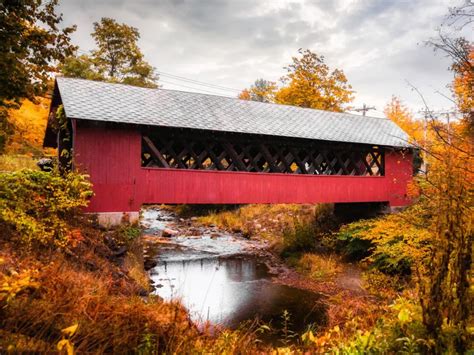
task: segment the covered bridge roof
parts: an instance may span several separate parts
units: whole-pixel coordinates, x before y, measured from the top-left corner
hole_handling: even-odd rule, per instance
[[[114,84],[87,80],[58,77],[56,80],[58,92],[64,107],[67,117],[76,119],[133,124],[184,128],[299,138],[398,147],[409,147],[407,134],[393,122],[388,119],[325,111],[278,104],[263,103],[205,94],[161,89],[149,89],[120,84]]]

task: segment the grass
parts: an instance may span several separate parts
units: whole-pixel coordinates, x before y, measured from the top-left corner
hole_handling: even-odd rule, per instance
[[[304,253],[298,260],[296,264],[297,269],[304,274],[309,276],[312,279],[318,281],[324,281],[333,280],[338,274],[342,272],[342,266],[340,257],[333,255],[324,255],[308,253]]]
[[[0,156],[0,172],[5,171],[11,172],[16,171],[23,169],[27,169],[40,170],[36,164],[37,160],[30,156],[26,155],[8,155],[4,154]]]
[[[198,222],[207,225],[214,225],[218,227],[236,232],[240,232],[249,237],[256,237],[269,240],[276,243],[282,241],[284,231],[293,228],[296,219],[310,223],[313,221],[316,207],[313,205],[279,204],[269,205],[260,204],[256,205],[245,205],[235,209],[213,212],[211,212],[198,218]]]
[[[73,341],[77,351],[99,353],[137,348],[145,331],[153,332],[160,340],[155,346],[163,348],[169,345],[166,342],[170,333],[192,331],[188,326],[186,312],[177,304],[164,303],[159,299],[151,297],[146,303],[139,297],[133,295],[133,286],[125,280],[114,279],[111,274],[104,272],[99,274],[82,269],[73,269],[67,261],[60,259],[51,263],[40,272],[35,279],[41,285],[35,293],[23,292],[10,301],[4,312],[2,328],[11,331],[11,339],[4,339],[4,349],[13,346],[16,351],[26,350],[45,351],[52,351],[60,338],[61,330],[74,324],[78,324],[78,331]],[[16,335],[28,335],[32,338],[42,340],[47,346],[33,350],[28,344],[17,343]]]

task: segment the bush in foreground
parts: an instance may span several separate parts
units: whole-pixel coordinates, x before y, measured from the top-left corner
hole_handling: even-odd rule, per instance
[[[64,247],[69,243],[73,243],[78,233],[68,225],[79,209],[88,205],[89,198],[92,194],[91,186],[86,176],[73,173],[62,176],[56,173],[28,170],[22,170],[17,172],[0,174],[0,225],[7,237],[13,242],[28,248],[37,247]]]

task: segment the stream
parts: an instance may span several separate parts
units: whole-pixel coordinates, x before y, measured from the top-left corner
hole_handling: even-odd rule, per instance
[[[191,319],[199,326],[238,328],[243,322],[257,320],[270,326],[272,332],[263,337],[266,342],[275,342],[285,332],[289,334],[301,334],[311,325],[316,327],[326,324],[326,309],[319,294],[310,291],[288,286],[278,282],[278,273],[279,269],[268,265],[266,244],[243,238],[237,234],[221,231],[216,228],[196,227],[188,220],[181,220],[168,211],[155,208],[150,208],[143,211],[141,223],[145,229],[146,257],[153,259],[155,266],[148,271],[155,288],[155,293],[166,300],[179,300],[188,309]],[[171,229],[176,234],[163,238],[163,232]],[[289,316],[284,316],[285,310]]]

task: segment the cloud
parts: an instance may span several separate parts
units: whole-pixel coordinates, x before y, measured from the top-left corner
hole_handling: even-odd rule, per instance
[[[62,0],[60,7],[67,24],[74,23],[79,26],[73,40],[84,50],[90,50],[94,44],[90,37],[93,22],[107,16],[137,27],[141,34],[140,44],[148,61],[160,71],[232,88],[244,88],[260,77],[276,81],[284,74],[283,67],[289,63],[299,48],[309,48],[324,56],[330,67],[343,69],[356,92],[356,104],[368,103],[381,110],[392,94],[400,95],[414,109],[420,108],[420,102],[407,85],[407,80],[418,86],[436,107],[449,106],[449,102],[434,94],[435,90],[444,88],[453,77],[447,70],[450,61],[440,55],[436,55],[422,43],[436,34],[435,30],[441,23],[452,1],[446,0],[389,1],[383,0],[308,0],[304,1],[280,0],[255,1],[251,0],[139,0],[135,1],[115,0]],[[162,76],[164,87],[185,90],[205,90],[233,96],[237,93],[201,87]]]

